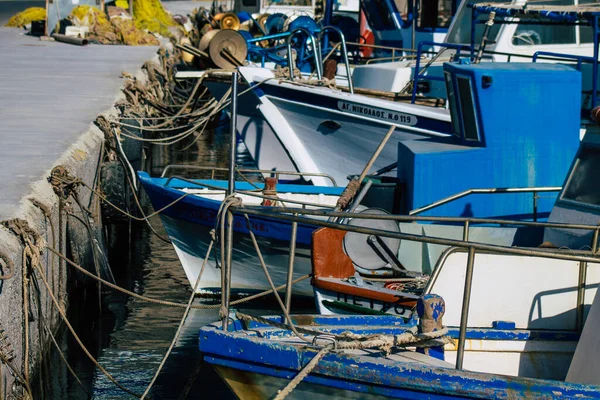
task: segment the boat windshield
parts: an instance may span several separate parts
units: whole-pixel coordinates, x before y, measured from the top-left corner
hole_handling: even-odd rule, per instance
[[[596,206],[600,206],[600,186],[598,183],[600,179],[600,148],[590,147],[584,147],[580,153],[578,159],[565,188],[562,198],[564,199]]]
[[[446,43],[463,44],[471,44],[471,29],[472,9],[466,5],[468,4],[481,3],[487,0],[475,0],[471,1],[462,1],[459,7],[456,15],[447,35]],[[490,30],[488,36],[488,41],[496,41],[500,28],[500,24],[494,24]],[[475,29],[475,43],[477,44],[483,34],[485,24],[476,24]],[[478,17],[482,20],[487,20],[489,15],[483,15]]]

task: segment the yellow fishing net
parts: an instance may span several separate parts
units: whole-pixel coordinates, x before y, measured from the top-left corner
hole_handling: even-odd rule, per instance
[[[170,37],[171,35],[168,28],[177,24],[173,19],[170,14],[165,11],[160,1],[161,0],[133,0],[133,13],[136,26],[140,29],[147,30],[151,32],[159,33],[164,36]]]
[[[128,16],[114,16],[109,19],[105,13],[92,6],[86,5],[82,5],[73,9],[69,18],[76,26],[87,26],[89,29],[88,39],[104,44],[148,45],[160,45],[158,39],[149,33],[137,28],[133,21]]]
[[[46,20],[46,12],[45,8],[36,7],[32,7],[18,13],[9,19],[8,23],[4,26],[11,27],[21,27],[25,25],[29,24],[33,21]]]

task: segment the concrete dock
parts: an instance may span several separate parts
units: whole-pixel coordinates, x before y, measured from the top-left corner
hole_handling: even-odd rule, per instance
[[[41,235],[45,242],[66,253],[69,246],[67,228],[82,231],[77,236],[89,242],[90,236],[83,225],[67,216],[47,179],[54,166],[61,165],[72,175],[92,185],[98,173],[104,136],[93,123],[99,114],[111,112],[125,82],[121,77],[122,71],[138,75],[144,62],[155,58],[158,47],[101,46],[97,45],[80,46],[44,41],[25,35],[22,29],[1,27],[0,32],[0,69],[2,76],[0,83],[0,243],[0,353],[0,360],[9,358],[11,366],[29,381],[34,379],[41,354],[52,345],[39,320],[46,322],[55,331],[60,324],[60,318],[47,290],[35,273],[37,259],[25,255],[26,239],[6,222],[17,218],[19,227],[25,224]],[[51,290],[62,307],[68,307],[67,279],[69,267],[47,251],[41,243],[40,265],[47,277]],[[24,396],[24,384],[14,384],[15,379],[4,363],[0,361],[0,400]],[[176,13],[183,13],[199,6],[197,2],[175,2]],[[89,206],[90,190],[80,187],[77,194],[84,205]],[[39,291],[22,283],[35,280]],[[65,367],[61,366],[62,371],[52,371],[58,375],[67,375]],[[0,12],[0,17],[6,20],[6,16]],[[24,270],[23,259],[28,260]],[[12,278],[2,278],[13,273]]]

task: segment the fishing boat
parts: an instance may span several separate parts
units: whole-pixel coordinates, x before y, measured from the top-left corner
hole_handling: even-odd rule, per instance
[[[360,204],[365,207],[381,207],[382,200],[387,199],[386,211],[404,215],[418,213],[425,216],[464,216],[528,220],[546,218],[553,205],[553,197],[578,147],[580,73],[565,66],[549,64],[532,64],[521,70],[510,64],[490,63],[483,65],[447,65],[449,84],[461,90],[452,109],[455,114],[452,126],[455,133],[447,137],[432,137],[387,144],[384,149],[394,148],[397,176],[391,180],[391,191],[382,194],[379,187],[372,187]],[[156,211],[172,203],[161,215],[162,221],[176,249],[192,287],[201,268],[207,248],[212,239],[208,233],[215,223],[214,218],[225,195],[224,182],[210,184],[219,186],[218,194],[209,192],[212,197],[207,203],[197,181],[155,178],[140,173],[140,178]],[[269,290],[258,255],[249,239],[242,215],[237,217],[240,236],[235,237],[241,247],[234,254],[233,287],[246,290]],[[291,222],[280,221],[277,229],[267,227],[271,223],[262,219],[255,233],[272,253],[267,254],[265,261],[275,273],[277,284],[284,283],[289,261],[286,252],[280,249],[290,241]],[[307,202],[310,206],[333,207],[343,189],[327,187],[330,183],[324,174],[304,174],[291,171],[319,185],[314,187],[277,185],[277,193],[292,193],[284,198]],[[303,226],[298,247],[300,255],[296,259],[298,275],[309,273],[311,269],[309,253],[312,233],[316,226]],[[209,259],[198,291],[203,292],[218,290],[221,281],[218,263]],[[250,189],[259,194],[264,187],[259,183],[256,187],[240,182],[239,186],[243,196]],[[487,194],[469,195],[474,189],[481,188],[484,193],[503,191],[502,197],[492,199]],[[519,119],[519,130],[505,123],[506,114]],[[546,118],[547,110],[561,110],[561,119]],[[367,164],[369,154],[364,147],[356,156]],[[312,295],[311,287],[306,283],[299,286],[305,294]],[[521,102],[510,101],[507,91]],[[262,200],[255,197],[252,204],[260,204]],[[266,177],[274,172],[270,170],[262,172]],[[490,81],[484,89],[479,82]],[[286,176],[284,171],[278,170],[277,175]],[[178,197],[191,194],[178,202]],[[464,194],[455,199],[458,191]],[[248,104],[241,100],[241,108]],[[453,202],[445,201],[450,196]]]
[[[209,244],[215,241],[222,204],[227,195],[227,181],[217,180],[189,180],[182,178],[151,178],[146,172],[139,172],[138,176],[156,211],[161,209],[160,218],[179,258],[191,286],[194,287],[204,263],[206,263],[198,289],[197,294],[209,295],[220,291],[222,282],[219,251],[215,248],[212,255],[207,258]],[[289,242],[292,228],[290,223],[266,218],[253,218],[249,222],[239,213],[232,222],[235,229],[233,263],[232,286],[241,293],[255,292],[269,289],[262,267],[263,260],[270,269],[275,285],[286,283]],[[277,204],[293,208],[311,208],[334,207],[343,189],[338,187],[317,187],[306,185],[290,185],[282,184],[269,186],[265,192],[265,182],[250,183],[242,181],[235,184],[236,195],[244,204],[273,205]],[[309,249],[311,234],[315,227],[309,224],[299,224],[297,233],[298,245],[298,255],[295,259],[297,278],[310,272],[310,258]],[[309,281],[296,285],[297,295],[313,296]],[[262,252],[262,261],[258,255],[249,236],[250,228],[258,239]],[[274,200],[265,200],[264,195],[271,196]]]
[[[451,287],[455,274],[445,272],[458,256],[455,248],[427,243],[419,243],[396,240],[386,244],[396,257],[392,258],[372,243],[373,237],[327,228],[322,228],[313,232],[313,285],[315,289],[315,299],[319,312],[323,314],[348,313],[387,313],[405,316],[410,313],[420,295],[432,291],[446,298],[451,298],[439,287],[441,278],[449,279],[444,288]],[[578,250],[594,248],[598,241],[588,232],[527,222],[505,224],[497,220],[478,220],[476,224],[450,218],[424,218],[400,217],[396,220],[387,220],[386,230],[407,234],[421,234],[428,237],[457,239],[464,238],[480,243],[491,243],[505,246],[536,247],[540,246]],[[589,132],[584,138],[548,219],[548,222],[596,224],[598,215],[595,209],[600,201],[597,192],[593,187],[600,172],[598,167],[600,139],[598,133]],[[511,268],[522,268],[517,260],[498,265],[507,275],[518,275],[523,273]],[[546,280],[565,279],[560,273],[547,275],[540,269],[539,274],[547,276]],[[364,226],[378,226],[378,222],[366,222],[358,219],[349,223]],[[497,276],[492,279],[502,288],[501,277]],[[549,266],[541,263],[542,269]],[[482,279],[493,278],[483,275]]]
[[[251,85],[252,91],[241,95],[237,130],[260,169],[284,168],[288,170],[323,172],[330,174],[340,183],[350,174],[358,173],[391,126],[396,130],[374,165],[375,170],[398,161],[398,145],[414,148],[419,147],[431,154],[435,153],[435,147],[458,145],[457,150],[469,147],[474,150],[480,150],[492,145],[496,140],[517,151],[522,138],[550,121],[544,117],[547,108],[525,113],[523,109],[536,106],[512,101],[516,97],[533,100],[532,94],[536,93],[536,101],[558,100],[556,93],[573,92],[572,97],[565,109],[569,114],[580,104],[581,82],[578,73],[569,67],[546,64],[485,63],[476,65],[447,64],[443,67],[450,93],[448,109],[396,102],[370,96],[334,91],[325,87],[304,86],[275,79],[270,71],[257,68],[240,68],[241,73]],[[553,131],[559,141],[572,140],[563,136],[574,132],[569,128]],[[506,115],[519,115],[519,121],[513,125],[502,121]],[[207,78],[204,83],[213,91],[215,82]],[[556,79],[545,80],[546,74],[556,74]],[[303,103],[296,102],[298,93],[303,93]],[[548,127],[553,130],[557,121],[553,120]],[[579,138],[579,128],[575,133],[575,140]],[[484,75],[489,83],[482,82]],[[303,108],[310,103],[310,110]],[[566,157],[571,160],[572,153]]]
[[[228,320],[203,327],[200,332],[200,348],[206,361],[212,364],[232,390],[241,398],[269,398],[283,391],[292,398],[336,396],[367,398],[382,396],[397,398],[434,398],[452,396],[467,398],[576,398],[600,398],[600,378],[593,368],[600,347],[596,332],[600,324],[600,260],[598,253],[600,193],[597,188],[600,154],[600,134],[588,133],[582,142],[548,222],[505,221],[508,228],[497,227],[500,221],[469,219],[462,220],[481,227],[479,234],[467,224],[459,227],[463,238],[402,232],[386,228],[396,221],[390,216],[362,212],[349,216],[353,221],[381,219],[380,225],[351,224],[332,226],[318,221],[322,227],[314,233],[314,263],[321,265],[313,280],[317,290],[324,289],[345,293],[351,300],[344,311],[379,315],[288,315],[284,309],[284,316],[257,318],[232,310]],[[364,283],[360,286],[356,267],[349,257],[358,251],[326,251],[352,234],[366,241],[375,236],[383,254],[386,247],[395,250],[392,240],[443,247],[443,252],[425,286],[418,292],[408,293],[394,290]],[[523,247],[517,228],[524,237],[538,236],[542,247]],[[369,307],[369,302],[403,308],[386,315],[384,310]],[[488,237],[512,238],[491,243],[481,240],[486,229]],[[419,341],[442,339],[442,330],[446,340],[426,347]],[[356,280],[336,278],[351,269]],[[364,280],[375,275],[361,274]],[[248,211],[260,216],[261,210]]]
[[[359,66],[346,74],[352,79],[336,83],[292,75],[277,75],[269,69],[242,67],[241,72],[253,92],[244,94],[244,106],[239,109],[240,127],[238,131],[261,169],[279,168],[316,171],[328,171],[338,180],[355,171],[353,161],[364,162],[356,156],[364,149],[372,148],[391,126],[396,126],[397,134],[379,160],[378,169],[395,160],[395,143],[418,138],[451,135],[450,114],[444,106],[446,97],[451,106],[453,100],[445,85],[445,66],[442,62],[421,64],[420,52],[411,68],[407,68],[406,61]],[[497,22],[488,29],[482,44],[481,60],[509,61],[523,61],[535,56],[536,60],[550,57],[570,62],[574,67],[579,66],[586,72],[579,91],[585,103],[581,108],[592,109],[595,105],[595,91],[591,97],[588,90],[594,87],[592,70],[594,46],[575,38],[588,37],[590,26],[569,25],[565,27],[573,30],[573,43],[560,43],[560,29],[554,25],[545,26],[544,37],[554,37],[556,43],[549,41],[525,45],[517,39],[525,36],[525,18],[521,18],[522,25],[513,24],[523,8],[519,4],[486,8],[482,5],[469,9],[465,3],[461,5],[444,45],[454,53],[461,49],[467,58],[475,57],[478,49],[475,42],[481,37],[485,20],[490,20],[491,10],[498,15]],[[216,98],[222,98],[229,86],[228,74],[219,73],[206,78],[205,84]],[[574,19],[557,12],[542,13],[545,9],[537,6],[536,15],[556,16],[556,22],[573,24]],[[576,23],[582,25],[594,23],[592,14],[579,13]],[[401,93],[413,79],[412,91]],[[340,64],[349,64],[342,51]],[[477,18],[472,21],[471,12],[477,11]],[[475,85],[473,90],[479,93],[483,88]],[[471,39],[471,23],[476,35]],[[417,97],[419,91],[426,97]],[[511,7],[517,11],[506,12]]]

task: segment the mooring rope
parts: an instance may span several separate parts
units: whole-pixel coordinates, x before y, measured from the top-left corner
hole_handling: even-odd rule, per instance
[[[315,356],[311,359],[307,365],[303,367],[299,374],[294,377],[283,390],[279,390],[274,400],[282,400],[286,398],[310,373],[317,366],[319,361],[330,351],[330,347],[324,347],[319,350]]]
[[[123,391],[139,399],[140,395],[122,385],[95,359],[85,346],[72,326],[50,287],[44,272],[39,263],[33,266],[37,271],[51,299],[61,318],[69,330],[84,353],[101,372],[114,384]]]

